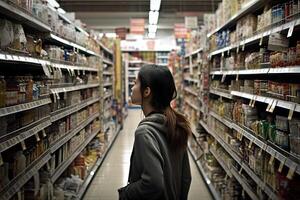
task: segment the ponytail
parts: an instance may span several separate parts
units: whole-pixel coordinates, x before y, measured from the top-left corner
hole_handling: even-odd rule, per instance
[[[189,136],[192,134],[189,122],[186,119],[183,115],[179,113],[174,110],[169,106],[165,109],[164,115],[165,113],[166,119],[166,124],[168,131],[166,137],[172,149],[179,149],[186,148]]]

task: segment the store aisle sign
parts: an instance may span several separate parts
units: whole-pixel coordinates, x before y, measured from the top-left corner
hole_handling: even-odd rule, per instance
[[[174,34],[176,38],[187,38],[188,32],[186,26],[185,28],[185,24],[174,24]]]
[[[133,34],[137,34],[144,35],[145,29],[145,20],[143,19],[131,19],[130,22],[130,33]]]
[[[186,16],[185,19],[185,27],[188,29],[197,29],[198,27],[198,17],[196,16]]]

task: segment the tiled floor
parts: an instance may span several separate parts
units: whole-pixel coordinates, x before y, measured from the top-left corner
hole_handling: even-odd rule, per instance
[[[85,195],[84,200],[117,200],[118,196],[117,189],[125,185],[126,185],[128,176],[131,152],[133,144],[134,136],[134,132],[139,122],[142,118],[141,110],[129,110],[129,114],[125,122],[124,128],[123,128],[102,165],[98,171],[89,188]],[[189,195],[189,200],[208,200],[212,199],[210,194],[207,189],[203,181],[201,176],[198,171],[191,157],[190,158],[191,167],[192,173],[192,183]]]

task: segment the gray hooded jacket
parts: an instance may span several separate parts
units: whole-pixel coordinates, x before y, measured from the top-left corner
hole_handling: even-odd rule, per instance
[[[167,129],[165,125],[165,118],[164,114],[155,113],[151,114],[141,121],[135,133],[135,138],[133,150],[131,157],[130,171],[129,176],[129,182],[127,186],[119,190],[120,199],[137,200],[187,200],[191,181],[191,177],[189,161],[187,151],[186,149],[175,152],[170,150],[169,146],[165,137]]]

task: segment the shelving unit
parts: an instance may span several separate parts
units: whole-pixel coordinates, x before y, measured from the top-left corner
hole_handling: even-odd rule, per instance
[[[207,177],[213,172],[213,167],[219,168],[218,177],[219,183],[214,188],[208,187],[213,195],[223,198],[224,192],[229,186],[228,181],[234,181],[236,185],[236,194],[242,195],[246,199],[278,199],[299,196],[299,191],[295,190],[300,181],[300,153],[297,148],[299,145],[298,141],[300,136],[296,129],[299,128],[300,99],[299,92],[300,87],[299,76],[299,37],[300,13],[299,9],[293,10],[288,10],[289,6],[299,7],[299,1],[292,4],[287,1],[277,2],[271,1],[249,0],[234,14],[220,26],[212,30],[208,31],[212,24],[212,16],[205,17],[203,30],[206,34],[205,41],[200,48],[204,55],[201,59],[202,63],[202,68],[207,69],[207,76],[209,80],[208,95],[206,99],[199,87],[196,91],[199,95],[200,103],[198,108],[200,115],[197,128],[198,134],[194,134],[189,149],[196,163],[200,163],[199,171]],[[187,73],[194,68],[189,63],[194,51],[183,58],[187,61],[182,66],[183,73]],[[229,1],[225,0],[215,15],[219,23],[223,19],[219,15],[222,8],[227,9]],[[277,44],[286,40],[285,47],[274,49],[275,43],[273,37],[277,38]],[[251,33],[242,26],[248,23],[256,26]],[[184,99],[193,94],[195,90],[184,88],[185,94]],[[262,28],[259,20],[265,20],[266,15],[270,17]],[[184,82],[193,82],[193,77],[185,76]],[[284,12],[279,18],[275,16],[276,9]],[[188,106],[192,107],[189,101],[184,100]],[[295,58],[290,56],[294,50]],[[223,38],[224,34],[228,36],[227,40]],[[206,169],[205,165],[214,165]],[[285,60],[279,55],[286,55]],[[216,181],[211,178],[210,182]],[[285,188],[280,186],[286,184]]]
[[[76,52],[85,62],[77,58],[72,60],[60,60],[47,56],[36,55],[30,52],[14,51],[5,48],[1,49],[0,62],[4,66],[0,69],[1,79],[1,98],[0,116],[1,120],[0,147],[0,167],[3,173],[0,181],[5,185],[0,185],[0,199],[22,198],[27,193],[30,186],[36,184],[39,192],[47,191],[47,195],[42,193],[53,200],[55,191],[63,179],[67,178],[70,174],[79,173],[70,169],[77,167],[78,161],[86,156],[86,149],[92,150],[91,145],[97,143],[98,152],[101,153],[89,171],[87,175],[77,174],[83,181],[74,197],[81,199],[82,198],[96,171],[100,166],[116,138],[121,128],[117,121],[113,122],[112,112],[107,112],[108,116],[104,118],[104,111],[114,108],[113,102],[114,94],[114,52],[110,50],[100,42],[93,39],[88,33],[61,14],[56,13],[64,22],[73,26],[76,31],[85,35],[94,46],[92,47],[87,44],[81,45],[71,39],[59,35],[47,24],[41,21],[41,18],[35,17],[32,12],[14,4],[0,1],[0,13],[14,23],[21,22],[25,32],[41,39],[46,47],[56,48],[56,50],[65,50],[69,53]],[[16,160],[23,167],[18,170],[15,165]],[[55,9],[51,8],[51,12],[57,12]],[[11,172],[5,172],[9,168]],[[67,54],[62,58],[66,59]],[[12,92],[8,96],[7,92]]]

